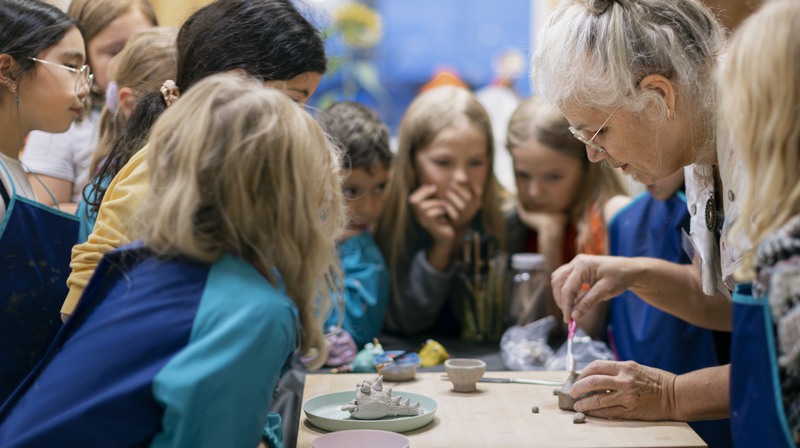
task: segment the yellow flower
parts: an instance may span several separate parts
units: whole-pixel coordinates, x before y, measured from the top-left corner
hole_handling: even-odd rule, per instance
[[[348,3],[337,9],[334,14],[334,20],[333,27],[340,31],[345,45],[356,48],[370,48],[376,45],[380,41],[382,34],[382,21],[380,15],[374,10],[366,6],[359,3]]]

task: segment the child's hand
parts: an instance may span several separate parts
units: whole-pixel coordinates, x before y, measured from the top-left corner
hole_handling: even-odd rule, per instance
[[[448,202],[435,197],[437,189],[436,185],[430,184],[426,184],[421,186],[409,196],[409,201],[415,217],[417,221],[424,229],[428,231],[436,242],[451,244],[455,241],[456,233],[455,229],[447,217],[447,213]]]
[[[526,210],[523,205],[518,203],[516,208],[521,221],[525,226],[542,234],[551,235],[561,234],[566,226],[568,219],[566,213],[537,212]]]
[[[452,182],[451,186],[446,192],[446,198],[445,207],[448,217],[454,228],[460,231],[466,229],[482,206],[483,196],[483,191],[482,187],[458,182]]]

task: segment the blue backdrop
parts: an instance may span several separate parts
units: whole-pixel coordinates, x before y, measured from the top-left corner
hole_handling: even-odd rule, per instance
[[[527,70],[527,62],[530,58],[531,10],[530,0],[505,0],[501,3],[482,0],[375,0],[374,6],[382,16],[384,31],[381,44],[361,55],[372,62],[378,74],[380,84],[388,94],[388,101],[380,100],[364,89],[360,89],[355,99],[373,106],[394,131],[405,109],[423,84],[429,81],[438,69],[448,68],[456,71],[464,82],[475,90],[490,83],[494,79],[493,63],[502,54],[511,50],[521,52],[526,60],[526,70],[513,84],[520,96],[528,96],[530,92]],[[332,75],[326,75],[312,103],[316,105],[327,92],[336,92],[340,99],[345,68]],[[335,57],[341,54],[342,48],[334,39],[328,45],[328,52]]]

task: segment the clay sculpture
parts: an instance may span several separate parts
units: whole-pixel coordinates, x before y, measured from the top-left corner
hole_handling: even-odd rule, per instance
[[[424,412],[419,403],[411,404],[409,399],[403,400],[401,396],[391,397],[392,389],[383,390],[383,376],[378,376],[374,381],[364,380],[357,385],[357,391],[356,398],[348,404],[341,406],[340,410],[350,412],[351,416],[357,419],[366,420],[373,420],[391,416],[413,416],[420,415]]]
[[[574,373],[571,373],[560,389],[555,389],[554,393],[558,398],[558,405],[560,409],[565,410],[574,411],[574,405],[576,400],[570,395],[570,392],[574,383],[578,376]]]

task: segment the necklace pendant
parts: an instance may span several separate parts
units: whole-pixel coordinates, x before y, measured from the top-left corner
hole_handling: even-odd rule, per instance
[[[717,206],[715,198],[713,194],[712,194],[707,201],[705,207],[705,220],[708,231],[715,231],[717,227]]]

